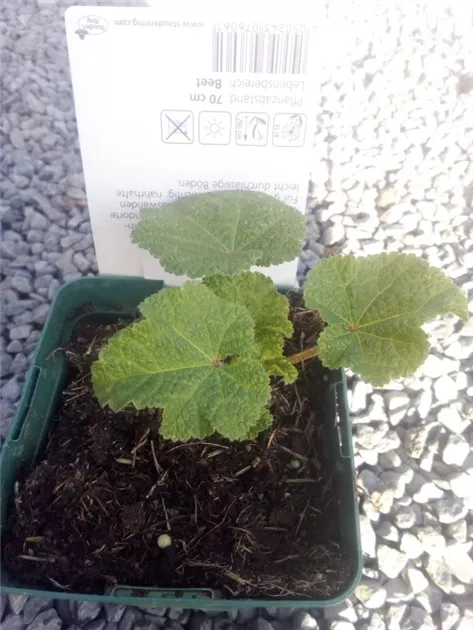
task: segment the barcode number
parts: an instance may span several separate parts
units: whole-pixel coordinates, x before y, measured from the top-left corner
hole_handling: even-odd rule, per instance
[[[213,43],[212,72],[239,73],[257,73],[297,75],[306,73],[309,33],[239,33],[223,31],[213,27]]]

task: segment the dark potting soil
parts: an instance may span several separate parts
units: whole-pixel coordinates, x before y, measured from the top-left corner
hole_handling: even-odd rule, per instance
[[[42,459],[31,471],[20,471],[10,516],[10,530],[4,537],[4,559],[6,567],[25,585],[76,592],[102,594],[105,588],[119,584],[142,586],[212,588],[234,597],[326,598],[341,590],[350,578],[350,568],[338,545],[339,513],[336,490],[330,476],[322,422],[327,373],[316,358],[299,365],[299,379],[288,387],[275,380],[270,408],[275,418],[274,424],[255,441],[231,442],[218,436],[179,444],[159,437],[160,410],[138,411],[131,407],[117,414],[99,406],[91,390],[90,367],[107,338],[125,323],[117,325],[90,324],[80,327],[65,351],[70,367],[70,379],[61,396]],[[304,309],[299,297],[291,295],[291,317],[296,330],[285,351],[289,356],[314,345],[323,324],[316,314]],[[168,531],[173,545],[162,550],[157,544],[158,537]]]

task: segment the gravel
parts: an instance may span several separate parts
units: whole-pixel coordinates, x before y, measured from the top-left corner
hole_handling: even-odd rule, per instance
[[[336,252],[368,254],[384,251],[414,252],[445,271],[468,294],[470,315],[473,311],[473,134],[469,114],[473,109],[473,24],[471,3],[440,0],[408,3],[376,1],[363,12],[346,2],[341,11],[331,2],[320,26],[331,35],[335,50],[324,56],[320,73],[320,99],[314,143],[312,183],[307,222],[308,234],[298,269],[299,279],[323,257]],[[454,316],[424,326],[433,350],[416,375],[375,389],[348,372],[360,506],[364,570],[363,581],[349,600],[331,609],[289,609],[278,607],[221,613],[117,606],[34,599],[21,595],[2,597],[2,630],[154,630],[158,628],[202,630],[278,630],[319,627],[324,630],[404,630],[415,629],[468,630],[473,627],[473,412],[473,318],[463,327]],[[20,395],[22,384],[55,293],[64,280],[97,273],[80,156],[61,12],[69,3],[62,0],[6,0],[2,7],[0,60],[4,69],[1,173],[2,271],[0,289],[2,298],[1,437],[3,441]]]

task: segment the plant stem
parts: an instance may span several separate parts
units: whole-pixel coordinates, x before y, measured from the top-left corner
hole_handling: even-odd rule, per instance
[[[314,357],[318,354],[318,346],[313,347],[305,350],[301,352],[295,354],[290,357],[289,356],[289,360],[292,364],[296,364]]]

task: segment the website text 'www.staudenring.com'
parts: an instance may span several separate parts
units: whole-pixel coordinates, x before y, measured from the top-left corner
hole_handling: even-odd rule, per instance
[[[150,27],[161,28],[204,28],[204,22],[178,21],[171,21],[149,20],[142,20],[136,18],[132,19],[118,19],[113,21],[116,26]]]

